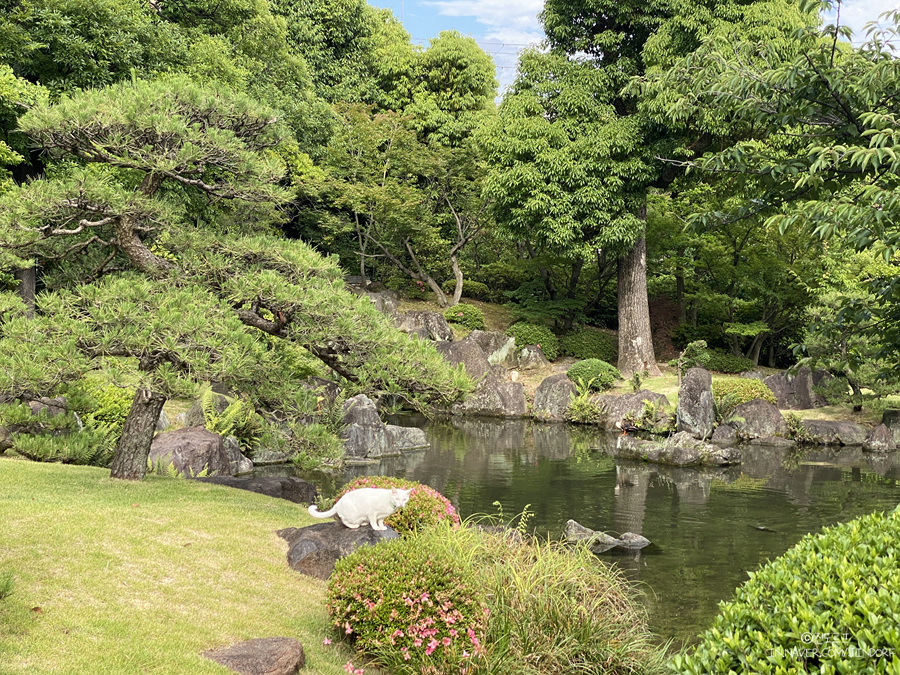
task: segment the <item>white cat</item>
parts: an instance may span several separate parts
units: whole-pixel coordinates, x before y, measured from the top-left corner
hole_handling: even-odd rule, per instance
[[[336,514],[346,527],[354,529],[368,522],[374,530],[387,530],[383,520],[407,504],[412,489],[407,490],[380,488],[360,488],[349,492],[339,499],[332,509],[320,513],[314,505],[309,507],[309,514],[317,518],[326,518]]]

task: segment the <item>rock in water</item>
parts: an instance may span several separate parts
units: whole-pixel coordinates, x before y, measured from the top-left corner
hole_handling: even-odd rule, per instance
[[[677,432],[686,432],[695,438],[706,440],[712,435],[715,421],[715,407],[712,389],[712,381],[710,373],[702,368],[691,368],[686,374],[681,384],[677,409]]]

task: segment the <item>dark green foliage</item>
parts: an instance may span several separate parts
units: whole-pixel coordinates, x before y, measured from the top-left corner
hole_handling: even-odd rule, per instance
[[[777,400],[773,392],[761,380],[746,378],[713,378],[712,383],[713,394],[717,407],[725,403],[725,397],[729,397],[731,407],[759,398],[776,405]]]
[[[598,359],[585,359],[572,365],[567,372],[569,379],[580,387],[584,387],[593,391],[600,391],[612,388],[621,375],[617,368],[606,362]]]
[[[529,345],[536,345],[540,347],[546,357],[551,361],[555,360],[559,353],[559,341],[557,337],[548,327],[540,325],[522,322],[514,323],[506,332],[506,334],[515,338],[517,350]]]
[[[706,365],[707,370],[729,374],[735,374],[752,370],[756,368],[756,364],[750,359],[723,352],[711,351],[709,360]]]
[[[462,296],[468,298],[484,301],[489,301],[494,297],[486,284],[474,280],[464,279]],[[449,279],[442,284],[442,289],[447,296],[452,296],[456,285],[455,279]]]
[[[128,387],[120,387],[110,383],[103,383],[95,380],[85,379],[80,382],[79,386],[87,396],[89,408],[81,412],[82,420],[86,428],[91,429],[106,427],[117,436],[120,434],[134,398],[135,390]]]
[[[726,348],[724,328],[721,323],[717,324],[701,325],[694,326],[690,324],[680,324],[672,333],[671,338],[675,348],[684,349],[689,343],[701,340],[706,342],[709,347]]]
[[[699,340],[688,343],[677,359],[670,361],[669,365],[677,368],[681,377],[691,368],[696,367],[701,367],[708,368],[712,357],[711,353],[707,350],[707,343],[703,340]]]
[[[670,663],[672,671],[686,675],[709,675],[734,672],[761,673],[890,672],[900,650],[900,635],[896,618],[900,610],[900,553],[896,543],[900,534],[900,514],[896,510],[890,514],[876,513],[804,537],[796,546],[755,573],[736,592],[732,601],[723,603],[712,627],[701,636],[701,642],[691,653],[675,656]]]
[[[586,327],[582,327],[559,338],[559,350],[561,354],[575,357],[579,359],[599,359],[612,363],[616,362],[617,352],[617,347],[612,337],[600,331]]]
[[[602,406],[595,403],[591,400],[591,390],[587,387],[583,387],[579,386],[580,393],[572,398],[572,400],[566,410],[565,415],[566,421],[578,424],[600,424],[605,420],[606,414]]]
[[[14,578],[11,571],[0,573],[0,602],[11,595],[14,589]]]
[[[473,305],[465,304],[459,304],[445,310],[443,314],[445,319],[450,323],[458,324],[471,330],[484,330],[485,326],[485,322],[483,313],[481,309]]]
[[[383,521],[403,535],[410,534],[423,529],[435,526],[437,523],[445,521],[457,526],[461,520],[449,500],[440,493],[426,485],[398,478],[375,476],[358,478],[346,486],[336,498],[339,498],[351,490],[364,487],[412,489],[408,503],[402,508]]]
[[[401,664],[407,655],[410,661],[403,672],[416,672],[426,664],[437,668],[437,672],[457,672],[461,665],[480,658],[487,619],[484,585],[467,562],[435,547],[422,546],[415,538],[389,541],[374,547],[365,547],[339,560],[328,582],[326,604],[332,626],[342,636],[353,640],[357,648],[373,653],[388,652]]]

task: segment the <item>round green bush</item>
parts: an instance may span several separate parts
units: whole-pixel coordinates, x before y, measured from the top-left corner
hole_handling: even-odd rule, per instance
[[[585,359],[572,365],[567,372],[569,379],[577,385],[586,387],[593,391],[606,390],[612,388],[616,380],[621,379],[621,375],[617,368],[606,362],[599,359]]]
[[[897,510],[889,514],[875,513],[804,537],[795,547],[754,573],[736,592],[733,600],[722,604],[718,616],[692,653],[675,656],[669,665],[675,673],[705,675],[716,673],[894,673],[900,649],[900,546],[900,515]]]
[[[460,304],[446,309],[443,314],[444,318],[450,323],[454,323],[463,326],[472,330],[484,330],[485,326],[485,322],[482,310],[474,305],[460,303]]]
[[[354,641],[356,647],[372,655],[396,672],[460,672],[461,667],[482,657],[488,611],[484,598],[483,585],[466,564],[440,548],[422,545],[416,538],[391,540],[372,547],[363,547],[338,561],[328,582],[326,606],[332,625],[340,634]]]
[[[728,396],[728,403],[731,408],[758,398],[777,405],[777,400],[771,389],[760,380],[748,378],[712,378],[712,389],[716,405],[721,407]]]
[[[462,296],[468,298],[485,301],[491,300],[491,292],[487,285],[483,283],[468,279],[464,279],[463,286]],[[440,286],[446,295],[452,295],[455,290],[456,283],[455,279],[449,279]]]
[[[611,336],[594,329],[584,327],[559,338],[559,350],[561,354],[575,357],[579,359],[599,359],[613,364],[617,357],[617,348]]]
[[[710,357],[705,367],[709,370],[729,374],[735,374],[752,370],[757,367],[752,360],[719,351],[710,351]]]
[[[113,429],[119,431],[124,427],[124,423],[132,405],[135,393],[135,389],[119,387],[112,384],[102,383],[91,380],[82,380],[81,386],[89,401],[89,408],[81,413],[83,423],[89,428],[97,428],[101,425],[107,425]]]
[[[401,509],[385,519],[385,523],[402,534],[408,534],[432,526],[441,521],[447,521],[456,526],[460,523],[459,516],[451,502],[440,493],[429,486],[399,478],[384,476],[365,476],[356,479],[343,488],[337,497],[338,499],[349,491],[363,487],[412,489],[408,503]]]
[[[520,322],[512,325],[506,332],[506,334],[515,338],[517,350],[529,345],[538,345],[548,360],[553,361],[559,356],[559,341],[556,335],[547,327],[540,325]]]

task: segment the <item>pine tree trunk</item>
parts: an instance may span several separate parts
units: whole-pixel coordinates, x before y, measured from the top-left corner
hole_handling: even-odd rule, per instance
[[[122,432],[111,467],[111,477],[126,480],[142,480],[146,473],[149,454],[159,416],[166,399],[164,395],[140,387],[136,393]]]
[[[630,252],[618,259],[618,343],[619,347],[618,368],[624,378],[629,378],[636,372],[648,371],[652,377],[661,375],[654,353],[650,325],[647,284],[646,241],[642,236]]]
[[[25,304],[27,309],[26,314],[28,318],[33,318],[35,310],[36,282],[36,271],[34,267],[23,269],[15,271],[15,278],[19,281],[18,288],[18,294]]]

